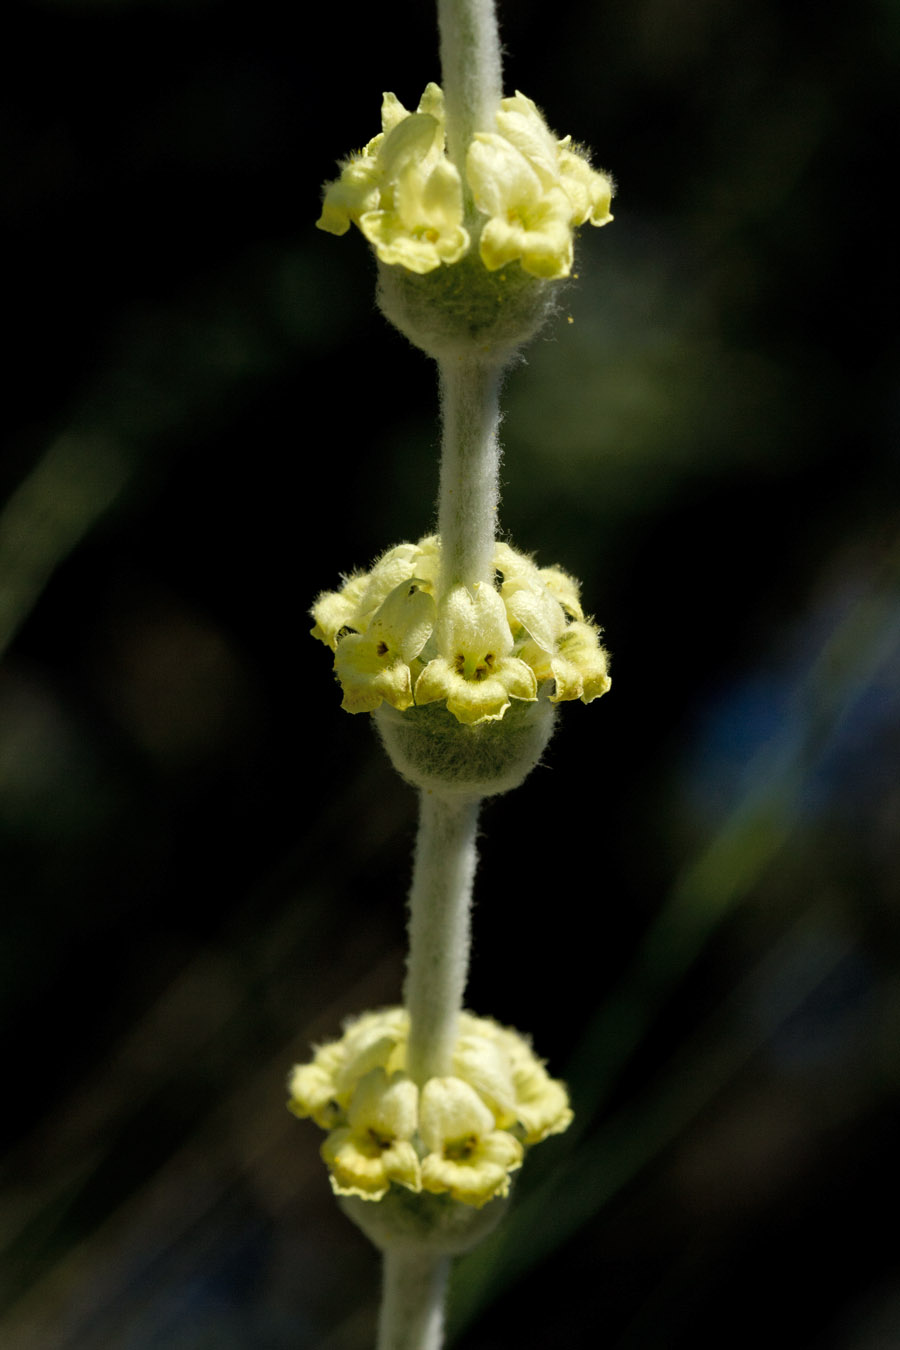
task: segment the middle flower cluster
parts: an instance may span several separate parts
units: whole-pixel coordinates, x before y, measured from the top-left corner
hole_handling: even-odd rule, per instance
[[[314,605],[312,634],[335,651],[335,671],[343,690],[343,707],[350,712],[373,712],[384,702],[399,710],[442,701],[459,722],[471,725],[501,719],[513,699],[533,701],[545,690],[552,702],[580,699],[587,704],[610,689],[606,654],[599,641],[599,629],[584,618],[575,581],[558,568],[542,568],[503,542],[495,542],[494,561],[500,588],[481,582],[471,589],[459,584],[442,592],[440,585],[440,540],[431,535],[414,544],[405,542],[387,551],[369,572],[350,575],[340,591],[322,593]]]

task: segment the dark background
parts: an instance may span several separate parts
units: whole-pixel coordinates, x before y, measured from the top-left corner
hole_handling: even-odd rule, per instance
[[[437,438],[433,370],[373,311],[373,268],[362,239],[315,232],[319,189],[340,156],[375,134],[383,88],[411,106],[438,69],[433,11],[423,0],[316,8],[257,0],[8,0],[0,84],[7,347],[0,488],[0,804],[4,1098],[0,1341],[16,1350],[356,1349],[371,1344],[379,1281],[376,1257],[333,1205],[313,1128],[284,1111],[284,1074],[349,1013],[398,1000],[415,799],[384,762],[365,719],[342,714],[326,651],[307,637],[311,599],[389,545],[432,528]],[[507,1228],[459,1270],[452,1321],[466,1350],[557,1344],[627,1350],[786,1345],[822,1350],[886,1350],[900,1344],[896,1208],[900,1009],[900,649],[895,220],[884,191],[895,175],[899,12],[892,0],[785,5],[772,0],[636,0],[628,5],[500,0],[509,92],[519,86],[617,176],[616,223],[584,238],[562,313],[507,381],[502,525],[518,545],[577,574],[613,653],[614,692],[594,706],[566,705],[547,761],[514,796],[487,806],[468,1005],[531,1032],[554,1072],[569,1078],[578,1124],[529,1158]]]

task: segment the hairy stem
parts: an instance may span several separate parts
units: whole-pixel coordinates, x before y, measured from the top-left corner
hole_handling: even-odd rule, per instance
[[[494,130],[494,118],[502,92],[501,55],[494,0],[438,0],[438,18],[440,33],[440,53],[445,109],[448,153],[465,183],[465,162],[467,149],[475,132]]]
[[[441,587],[444,592],[452,585],[461,583],[471,587],[479,581],[494,582],[492,562],[498,514],[500,449],[498,437],[500,369],[471,360],[440,363],[442,430],[439,512],[442,566]]]
[[[407,1053],[407,1073],[420,1085],[430,1077],[449,1075],[469,962],[471,897],[476,861],[476,835],[479,800],[445,798],[435,793],[423,792],[410,898],[409,945],[404,1001],[411,1019]]]
[[[443,1340],[444,1302],[450,1263],[449,1258],[405,1246],[385,1253],[382,1303],[379,1321],[377,1350],[439,1350]]]

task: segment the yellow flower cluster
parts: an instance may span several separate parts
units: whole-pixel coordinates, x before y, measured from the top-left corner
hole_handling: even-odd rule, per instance
[[[342,164],[341,177],[326,186],[319,228],[341,236],[354,222],[375,248],[380,261],[420,274],[460,261],[475,237],[482,262],[490,272],[517,261],[528,274],[545,280],[569,276],[573,255],[572,230],[587,222],[597,226],[609,223],[613,183],[609,176],[592,168],[584,152],[573,147],[570,136],[559,140],[551,133],[536,105],[521,92],[500,102],[494,131],[477,133],[468,147],[465,172],[476,215],[466,220],[462,176],[445,152],[443,95],[437,84],[429,83],[415,113],[409,113],[391,92],[383,96],[381,132]]]
[[[329,1132],[321,1148],[335,1194],[379,1201],[393,1182],[414,1192],[446,1193],[462,1203],[479,1208],[491,1199],[508,1194],[511,1173],[521,1166],[525,1149],[567,1128],[572,1116],[564,1084],[550,1078],[522,1035],[486,1019],[462,1012],[451,1075],[429,1078],[420,1088],[404,1073],[409,1021],[405,1008],[367,1013],[350,1023],[341,1039],[318,1048],[311,1063],[295,1067],[289,1079],[289,1109],[300,1118],[310,1117]]]
[[[350,712],[373,712],[384,702],[400,711],[441,701],[460,722],[471,725],[501,719],[513,699],[533,701],[545,693],[553,703],[578,699],[587,704],[610,689],[606,653],[600,644],[598,628],[583,616],[576,582],[558,568],[540,568],[531,559],[501,542],[495,543],[494,561],[499,587],[488,585],[440,587],[440,541],[432,535],[415,544],[405,543],[388,550],[369,572],[350,575],[340,591],[322,593],[311,610],[316,624],[311,633],[335,651],[335,671],[343,690],[343,707]]]

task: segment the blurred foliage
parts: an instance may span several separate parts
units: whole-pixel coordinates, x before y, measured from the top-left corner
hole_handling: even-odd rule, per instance
[[[432,7],[327,11],[233,0],[11,0],[0,117],[9,152],[1,191],[10,244],[6,424],[0,468],[0,807],[3,1049],[12,1090],[3,1120],[1,1341],[20,1350],[294,1347],[352,1350],[372,1342],[378,1262],[332,1203],[314,1137],[283,1110],[286,1068],[351,1012],[398,999],[414,798],[390,773],[366,725],[340,713],[326,658],[307,638],[306,609],[317,591],[433,522],[437,436],[433,371],[375,313],[365,246],[314,232],[318,189],[339,156],[374,132],[383,88],[412,103],[438,68]],[[895,1183],[900,1017],[900,532],[893,240],[882,185],[897,108],[898,7],[658,0],[556,7],[500,0],[509,89],[520,86],[617,175],[616,224],[581,243],[578,280],[562,292],[560,314],[507,379],[503,525],[517,545],[575,572],[614,652],[614,692],[597,707],[567,709],[546,762],[514,797],[486,808],[469,1004],[523,1029],[572,1086],[577,1125],[528,1161],[508,1226],[458,1268],[452,1325],[466,1350],[527,1343],[670,1349],[771,1340],[822,1350],[872,1350],[897,1343],[900,1309],[895,1239],[879,1218]]]

